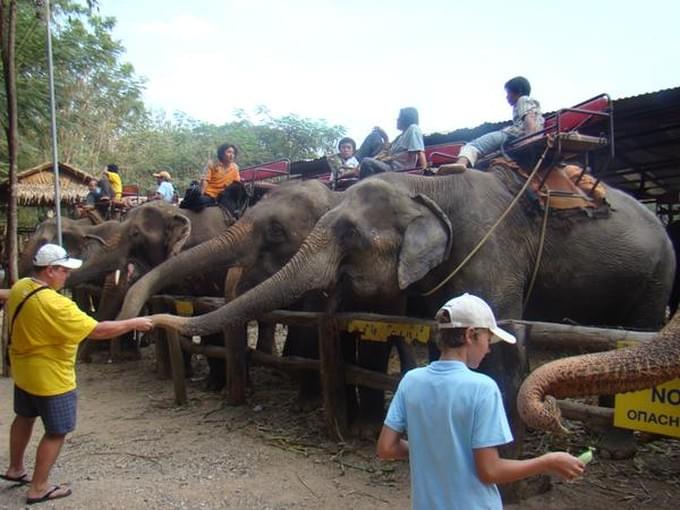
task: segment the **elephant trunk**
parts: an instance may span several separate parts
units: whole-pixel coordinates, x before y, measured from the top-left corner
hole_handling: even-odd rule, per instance
[[[556,400],[560,398],[615,394],[649,388],[680,376],[680,314],[676,314],[656,338],[634,347],[627,348],[566,358],[547,363],[531,373],[521,386],[517,400],[518,410],[523,421],[530,427],[555,432],[565,432]]]
[[[146,274],[131,287],[127,294],[118,318],[125,319],[137,316],[145,302],[155,293],[189,276],[195,276],[215,267],[229,267],[243,255],[252,251],[252,243],[248,241],[252,238],[253,230],[251,223],[239,222],[217,237],[211,239],[180,253],[157,266]]]
[[[67,287],[73,287],[83,283],[90,282],[101,278],[106,274],[119,268],[125,263],[121,259],[121,255],[119,252],[118,243],[119,239],[110,242],[110,247],[106,248],[102,248],[87,258],[81,267],[70,275],[66,283]]]
[[[336,270],[339,264],[338,250],[329,233],[315,230],[311,233],[298,252],[283,268],[271,277],[234,300],[215,311],[196,317],[186,318],[164,314],[152,316],[154,325],[178,330],[182,335],[191,336],[196,335],[200,336],[219,332],[227,324],[241,322],[255,318],[259,315],[288,305],[299,299],[308,291],[327,288],[333,281]]]

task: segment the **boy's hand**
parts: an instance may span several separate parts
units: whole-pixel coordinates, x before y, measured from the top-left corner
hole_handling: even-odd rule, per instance
[[[585,464],[575,457],[565,452],[553,452],[545,455],[545,459],[547,463],[549,471],[553,474],[567,480],[573,480],[583,475],[585,468]]]

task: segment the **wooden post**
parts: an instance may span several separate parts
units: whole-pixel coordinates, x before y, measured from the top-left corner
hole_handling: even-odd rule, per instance
[[[226,375],[226,396],[227,402],[231,405],[240,405],[246,403],[247,375],[247,357],[246,353],[247,343],[246,323],[240,323],[227,326],[223,329],[225,347]]]
[[[168,348],[173,382],[175,395],[175,402],[179,405],[184,405],[187,401],[187,394],[185,382],[185,374],[182,350],[180,344],[179,334],[174,330],[166,330],[167,344]]]
[[[345,375],[337,323],[332,316],[326,315],[319,319],[320,374],[326,427],[331,438],[337,441],[343,441],[348,429],[347,407],[345,391]]]
[[[155,336],[154,346],[155,350],[156,365],[156,369],[159,379],[168,379],[172,373],[170,362],[170,357],[168,347],[167,334],[167,330],[160,328],[155,328],[153,332]],[[152,313],[155,314],[167,312],[167,306],[160,300],[152,300],[151,305]]]

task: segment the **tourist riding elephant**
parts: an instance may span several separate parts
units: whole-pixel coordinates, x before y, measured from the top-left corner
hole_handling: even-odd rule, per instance
[[[359,300],[386,308],[409,295],[414,296],[423,316],[431,319],[444,301],[467,290],[488,300],[498,317],[560,321],[566,317],[586,324],[614,324],[634,328],[658,329],[663,322],[675,266],[673,250],[662,226],[653,214],[627,194],[607,187],[607,199],[612,206],[608,218],[581,213],[549,215],[533,291],[527,295],[538,258],[543,216],[523,200],[517,203],[474,255],[451,279],[445,280],[473,250],[505,212],[524,182],[500,165],[485,172],[470,169],[462,174],[435,178],[388,173],[364,180],[347,190],[340,204],[323,216],[292,259],[275,275],[220,309],[199,317],[187,318],[165,315],[154,316],[155,325],[175,328],[185,335],[199,335],[219,331],[225,324],[247,320],[289,304],[309,292],[321,290],[340,296],[339,303]],[[507,359],[506,346],[495,346],[489,358],[488,370],[504,388],[511,372],[498,367],[499,359]],[[376,421],[384,412],[381,398],[374,396],[366,400],[373,408],[371,412],[362,405],[361,413]],[[375,367],[382,368],[386,364],[379,351],[374,358]],[[514,401],[514,394],[505,394],[506,406]],[[377,352],[381,346],[370,345]]]
[[[556,398],[581,397],[595,395],[608,395],[646,389],[673,379],[680,377],[680,314],[676,314],[655,339],[644,342],[637,346],[609,351],[565,358],[548,363],[533,371],[522,385],[518,394],[517,405],[522,420],[531,427],[554,432],[566,432],[567,430],[561,423],[561,413]]]
[[[119,317],[133,317],[139,314],[141,308],[151,295],[171,286],[177,286],[188,277],[194,278],[210,269],[219,268],[223,270],[230,267],[236,270],[230,273],[228,295],[239,295],[266,279],[279,270],[296,252],[319,218],[339,202],[341,194],[330,191],[328,187],[315,180],[286,183],[268,192],[255,206],[248,209],[240,220],[220,235],[181,253],[153,269],[133,285],[128,292]],[[314,352],[305,351],[307,347],[316,345],[315,341],[307,341],[305,332],[300,328],[290,327],[285,351],[300,355],[314,356]],[[224,361],[209,357],[210,370],[208,389],[221,389],[225,384]],[[206,295],[196,288],[196,295]]]

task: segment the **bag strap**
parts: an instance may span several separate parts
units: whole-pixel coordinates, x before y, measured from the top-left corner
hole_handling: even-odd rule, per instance
[[[13,330],[14,325],[17,317],[23,306],[29,298],[38,292],[50,288],[46,284],[32,290],[19,304],[16,309],[12,318],[8,334],[8,341],[7,345],[9,346],[11,343],[11,338]]]

